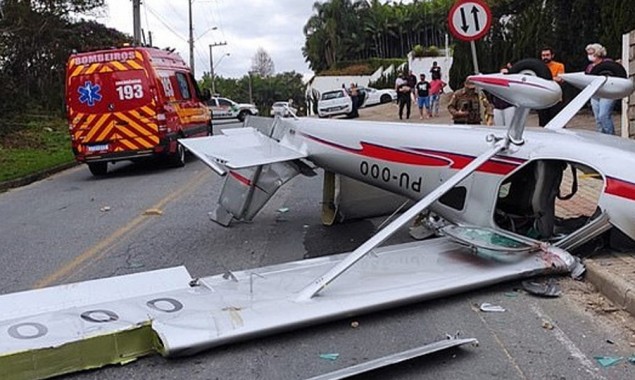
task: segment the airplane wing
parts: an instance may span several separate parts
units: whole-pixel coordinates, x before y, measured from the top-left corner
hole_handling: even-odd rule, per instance
[[[218,164],[231,169],[239,169],[304,158],[308,155],[284,146],[253,128],[223,129],[223,135],[182,139],[178,141],[211,168],[219,174],[224,176],[225,172]]]

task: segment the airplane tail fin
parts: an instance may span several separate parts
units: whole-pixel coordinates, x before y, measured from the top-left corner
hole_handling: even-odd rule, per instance
[[[285,146],[278,141],[284,137],[288,127],[287,122],[279,118],[272,119],[251,117],[247,120],[245,128],[223,130],[223,135],[179,140],[181,144],[194,154],[219,175],[226,177],[216,209],[210,213],[210,218],[223,226],[228,226],[233,219],[251,221],[278,189],[298,174],[315,175],[312,169],[299,159],[307,156],[293,147]]]

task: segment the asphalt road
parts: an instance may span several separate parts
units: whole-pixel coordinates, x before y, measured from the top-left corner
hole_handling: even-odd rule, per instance
[[[59,284],[183,265],[196,277],[353,250],[373,233],[381,220],[366,220],[326,228],[320,224],[321,177],[295,179],[277,194],[252,223],[238,223],[226,229],[210,221],[207,215],[217,200],[223,181],[193,157],[184,168],[172,169],[152,163],[115,165],[106,178],[94,179],[85,166],[76,167],[39,182],[0,194],[0,234],[2,241],[0,275],[0,294]],[[144,358],[123,366],[114,366],[67,376],[74,379],[303,379],[436,341],[448,334],[478,338],[480,346],[450,350],[373,372],[364,379],[635,379],[635,366],[623,360],[618,365],[604,368],[595,363],[594,356],[631,356],[635,350],[629,343],[635,341],[630,331],[611,319],[590,310],[573,291],[576,287],[571,280],[560,278],[567,291],[561,298],[547,299],[536,298],[519,291],[519,283],[509,283],[438,300],[356,317],[247,342],[229,345],[187,358],[165,359],[159,356]],[[507,308],[504,313],[482,313],[473,305],[488,302]],[[400,231],[390,242],[408,241],[407,231]],[[338,360],[330,361],[319,358],[322,353],[339,353]],[[359,328],[350,327],[357,320]]]

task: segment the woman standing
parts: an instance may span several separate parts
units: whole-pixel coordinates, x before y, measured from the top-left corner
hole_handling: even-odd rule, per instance
[[[591,106],[595,118],[597,131],[606,134],[614,135],[614,126],[611,115],[614,106],[615,100],[611,99],[599,98],[595,96],[591,98]],[[606,49],[600,44],[594,43],[586,46],[587,57],[590,62],[586,68],[585,73],[590,74],[595,67],[603,62],[612,61],[610,58],[606,58]]]

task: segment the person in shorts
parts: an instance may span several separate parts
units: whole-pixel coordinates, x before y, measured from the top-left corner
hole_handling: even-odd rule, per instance
[[[430,108],[430,96],[429,98],[430,83],[426,79],[425,74],[420,74],[420,78],[415,87],[415,93],[417,97],[417,103],[419,110],[420,115],[420,119],[431,117]]]

